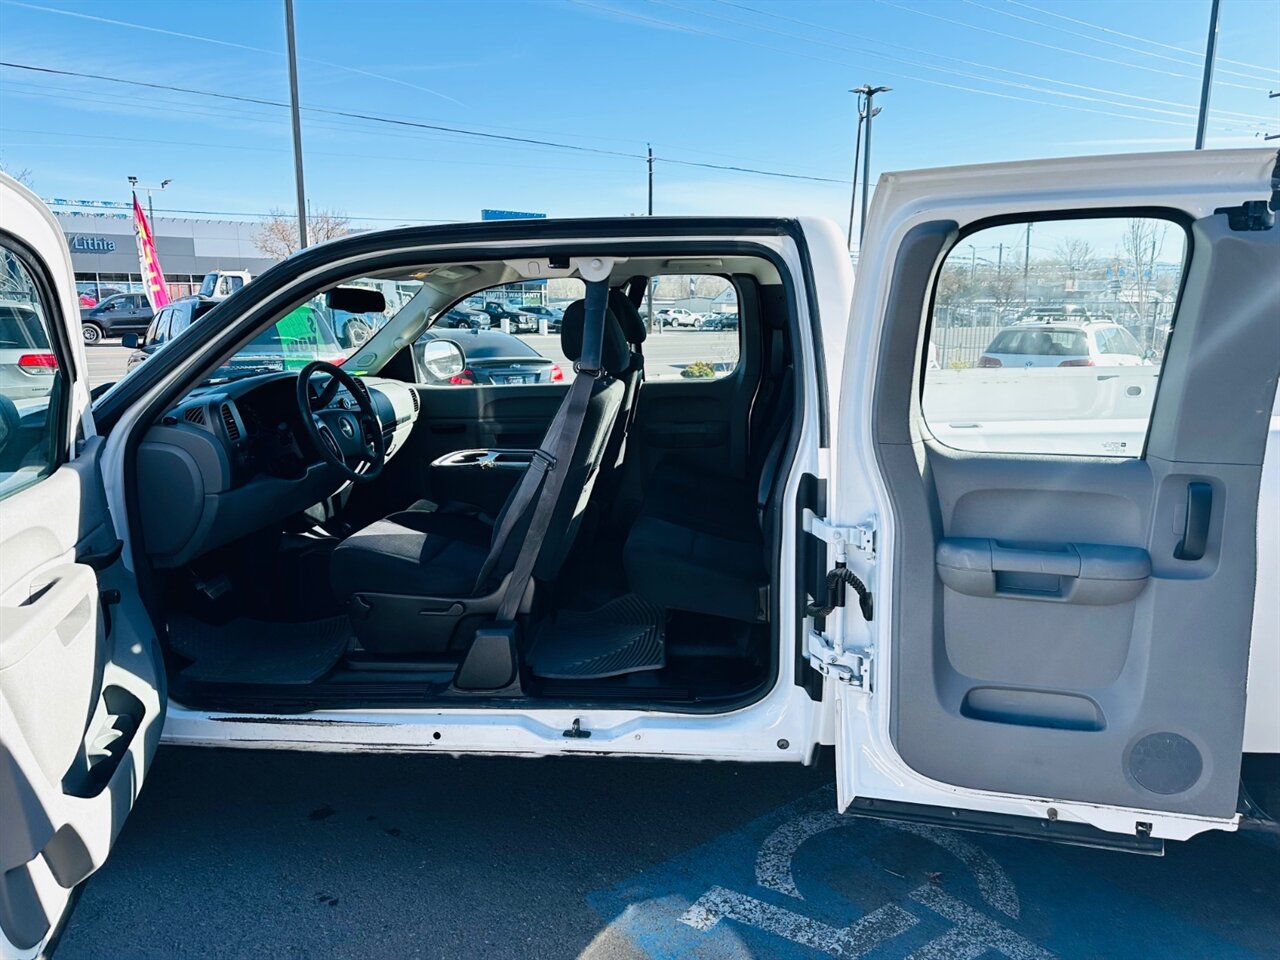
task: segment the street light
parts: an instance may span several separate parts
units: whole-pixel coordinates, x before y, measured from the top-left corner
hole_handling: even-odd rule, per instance
[[[148,203],[148,218],[152,225],[153,232],[155,220],[152,199],[152,191],[157,190],[162,191],[173,182],[172,178],[163,179],[158,185],[144,185],[139,183],[139,179],[135,176],[128,176],[127,178],[133,190],[142,189],[146,191]]]
[[[864,85],[849,91],[861,95],[865,102],[865,143],[863,149],[863,186],[859,240],[859,260],[864,239],[869,197],[872,119],[880,112],[879,108],[874,108],[873,103],[874,96],[880,93],[889,92],[892,87]]]

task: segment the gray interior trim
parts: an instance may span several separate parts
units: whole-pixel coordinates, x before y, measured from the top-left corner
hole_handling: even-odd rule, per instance
[[[930,778],[971,788],[1220,817],[1230,816],[1236,808],[1255,573],[1256,512],[1262,460],[1280,360],[1275,324],[1280,231],[1235,233],[1221,215],[1194,224],[1191,266],[1164,369],[1145,460],[962,453],[922,439],[915,382],[929,283],[954,224],[926,224],[909,233],[901,248],[882,343],[873,425],[896,527],[891,733],[903,761]],[[1182,551],[1191,494],[1211,504],[1202,551]]]

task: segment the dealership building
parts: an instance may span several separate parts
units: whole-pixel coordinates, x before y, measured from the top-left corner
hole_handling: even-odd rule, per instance
[[[141,292],[143,288],[130,204],[103,206],[47,199],[67,238],[78,291],[99,299],[116,292]],[[158,255],[172,298],[196,292],[204,275],[215,270],[245,270],[256,276],[277,261],[263,255],[253,241],[259,224],[249,221],[172,218],[160,216],[151,223]]]

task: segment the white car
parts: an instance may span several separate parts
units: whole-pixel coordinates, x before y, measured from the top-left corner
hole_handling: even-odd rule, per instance
[[[1276,377],[1280,229],[1265,229],[1275,151],[1260,149],[1048,160],[886,175],[875,194],[855,291],[843,230],[820,219],[647,217],[575,221],[550,240],[536,220],[419,227],[347,237],[304,250],[264,273],[91,404],[69,250],[57,222],[30,190],[0,175],[0,272],[37,305],[59,367],[46,411],[5,438],[0,460],[0,810],[4,810],[0,954],[28,959],[42,951],[78,885],[102,865],[149,772],[156,744],[275,749],[808,763],[833,746],[839,811],[1130,850],[1274,817],[1243,758],[1280,753]],[[976,225],[1153,215],[1187,229],[1190,267],[1158,390],[1130,396],[1111,452],[1085,457],[1043,452],[1064,409],[1077,430],[1094,413],[1090,395],[1052,394],[1023,451],[985,452],[983,424],[951,423],[945,444],[930,429],[928,392],[967,371],[928,367],[929,311],[941,265]],[[413,344],[441,309],[514,280],[530,279],[570,275],[586,284],[586,299],[565,310],[561,347],[577,371],[570,384],[424,384]],[[722,378],[639,381],[644,322],[620,291],[684,258],[717,267],[739,291],[742,361]],[[409,297],[366,342],[345,355],[314,339],[307,302],[355,312],[383,307],[364,278],[394,280]],[[616,490],[645,492],[624,540],[594,534]],[[264,336],[279,344],[278,363],[238,365],[227,358]],[[353,484],[387,513],[372,523],[344,517]],[[450,370],[466,370],[462,337],[432,355]],[[409,448],[416,465],[383,484],[383,465]],[[1100,375],[1076,386],[1111,391],[1114,377]]]
[[[982,368],[1037,367],[1139,366],[1148,363],[1145,351],[1129,331],[1118,324],[1107,322],[1090,322],[1086,320],[1057,322],[1031,321],[1020,322],[999,332],[980,356],[976,365]]]
[[[686,328],[692,329],[697,327],[700,316],[684,308],[665,308],[657,311],[656,318],[661,327]]]

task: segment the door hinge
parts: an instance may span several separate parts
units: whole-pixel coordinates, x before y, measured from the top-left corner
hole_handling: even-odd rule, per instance
[[[835,548],[837,564],[846,562],[849,548],[859,551],[872,558],[875,554],[875,526],[874,517],[855,525],[836,525],[815,514],[813,510],[806,508],[803,512],[803,530]]]
[[[829,676],[856,689],[871,693],[871,670],[873,655],[869,648],[851,649],[840,647],[834,638],[810,626],[807,631],[807,658],[813,667],[824,676]]]
[[[817,629],[814,618],[827,618],[837,607],[844,607],[844,586],[851,586],[858,594],[859,606],[864,620],[870,621],[873,615],[872,596],[862,581],[847,568],[850,549],[861,553],[867,562],[875,559],[875,524],[873,518],[854,525],[835,525],[806,508],[803,514],[803,529],[834,548],[834,567],[826,577],[827,598],[820,602],[816,601],[806,606],[806,657],[819,673],[866,692],[871,692],[871,671],[873,655],[870,647],[850,647],[842,619],[834,636]]]

